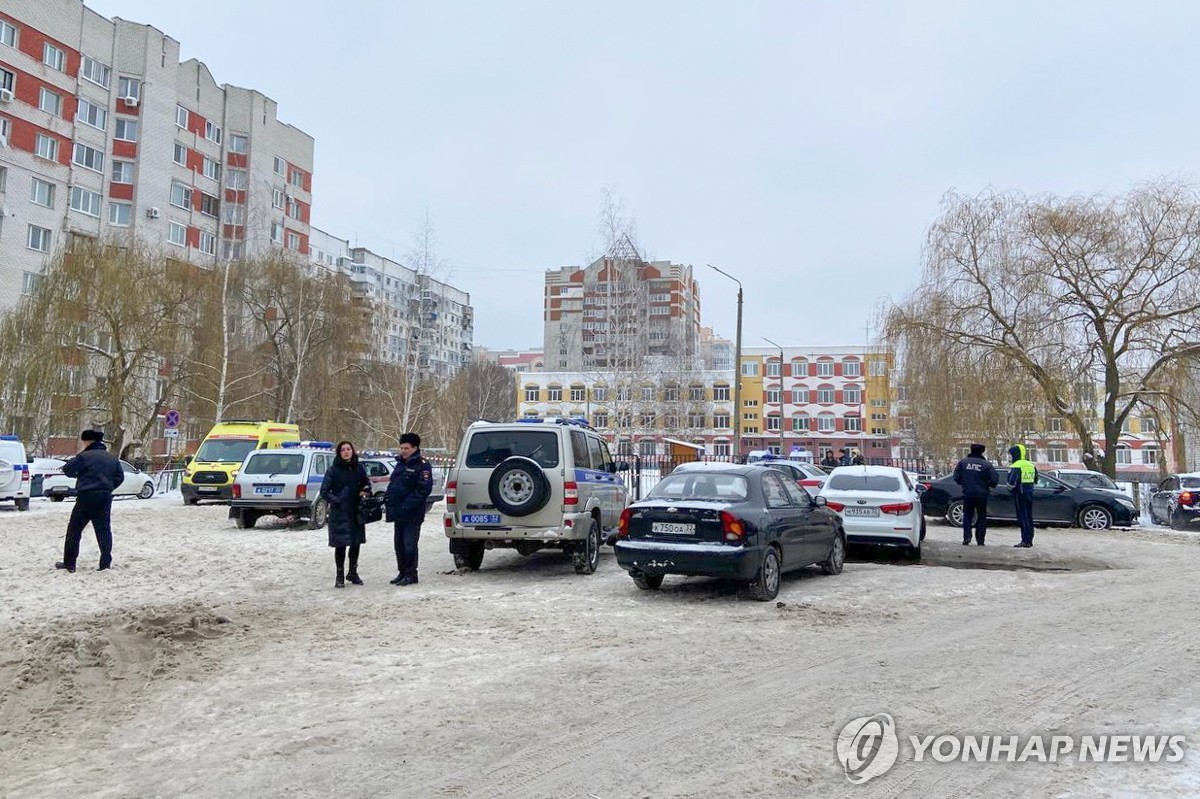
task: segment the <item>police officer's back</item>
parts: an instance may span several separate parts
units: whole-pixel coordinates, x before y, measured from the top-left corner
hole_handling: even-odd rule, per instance
[[[103,433],[96,430],[84,430],[80,437],[84,445],[82,451],[63,466],[63,474],[76,480],[76,501],[69,520],[64,546],[64,559],[55,566],[70,572],[75,571],[82,531],[88,523],[92,524],[100,551],[99,571],[110,568],[112,560],[111,509],[113,491],[124,479],[124,472],[118,459],[110,453],[102,442]]]

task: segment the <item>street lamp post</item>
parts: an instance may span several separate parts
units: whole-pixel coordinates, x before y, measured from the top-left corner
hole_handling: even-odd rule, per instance
[[[780,352],[779,375],[780,385],[779,389],[780,395],[779,437],[780,457],[787,457],[785,451],[784,428],[783,409],[784,405],[783,400],[783,376],[784,350],[783,346],[772,340],[764,336],[763,339],[774,346],[778,347]]]
[[[737,314],[735,348],[734,381],[734,402],[735,406],[734,419],[734,454],[735,460],[741,457],[741,446],[742,442],[741,431],[742,427],[741,422],[742,411],[741,404],[741,363],[742,341],[743,293],[743,288],[740,281],[728,273],[715,266],[708,264],[713,270],[734,281],[738,285],[737,300]]]

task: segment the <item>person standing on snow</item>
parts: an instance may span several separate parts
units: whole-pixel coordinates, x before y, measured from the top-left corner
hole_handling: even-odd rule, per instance
[[[977,546],[985,545],[987,518],[987,506],[990,490],[998,485],[998,474],[992,463],[983,457],[985,445],[976,443],[971,445],[968,457],[961,459],[956,466],[953,475],[954,482],[962,487],[963,501],[963,545],[970,545],[973,527]]]
[[[74,574],[83,530],[88,523],[92,524],[100,551],[99,571],[108,570],[112,564],[111,508],[113,491],[125,479],[121,463],[105,448],[102,431],[89,429],[81,432],[80,438],[84,445],[82,450],[62,467],[62,474],[76,480],[76,501],[69,520],[65,539],[63,560],[54,564],[57,568]]]
[[[1033,489],[1038,477],[1035,465],[1026,458],[1027,450],[1023,444],[1016,444],[1008,450],[1011,460],[1007,481],[1012,490],[1017,517],[1021,530],[1021,542],[1013,546],[1020,548],[1032,548],[1034,534],[1033,517]]]

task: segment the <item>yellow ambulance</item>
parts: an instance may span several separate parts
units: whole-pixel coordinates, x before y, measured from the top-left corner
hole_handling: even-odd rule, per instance
[[[265,420],[228,420],[217,423],[210,431],[185,469],[181,487],[184,505],[193,505],[202,500],[231,500],[232,486],[239,469],[246,456],[257,449],[278,448],[285,442],[300,442],[298,425]]]

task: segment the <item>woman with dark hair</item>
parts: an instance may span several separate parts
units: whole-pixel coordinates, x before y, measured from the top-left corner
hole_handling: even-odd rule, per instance
[[[361,523],[360,505],[363,494],[370,495],[370,482],[364,467],[360,464],[353,444],[347,440],[338,443],[334,462],[324,475],[320,495],[328,505],[328,534],[329,546],[335,549],[336,578],[335,587],[343,588],[347,577],[352,584],[363,585],[357,571],[360,544],[365,543],[365,525]],[[346,549],[349,549],[349,573],[344,573]]]

